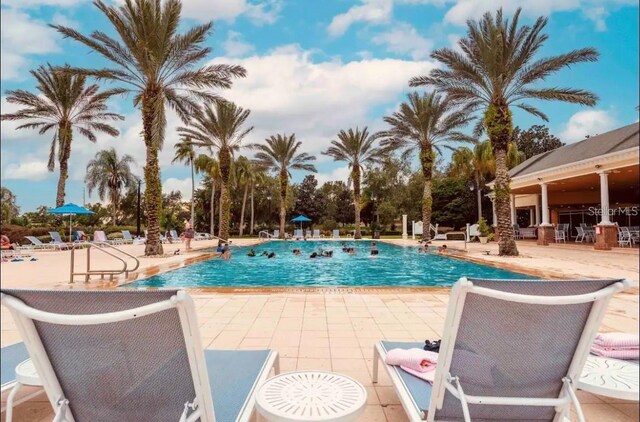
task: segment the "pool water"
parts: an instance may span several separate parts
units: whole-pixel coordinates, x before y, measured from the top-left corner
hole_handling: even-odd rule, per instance
[[[356,256],[343,252],[340,241],[272,241],[251,247],[231,247],[231,260],[211,259],[131,283],[125,287],[310,287],[347,287],[380,286],[409,287],[450,286],[462,276],[481,278],[514,279],[529,279],[533,277],[493,267],[438,255],[433,250],[427,254],[418,252],[418,247],[404,247],[378,242],[379,255],[375,257],[370,256],[370,241],[348,241],[347,245],[356,249]],[[333,250],[333,257],[310,259],[310,253],[320,250]],[[260,255],[263,251],[275,252],[276,257],[271,259]],[[291,252],[297,247],[303,253],[298,257]],[[251,248],[258,254],[254,257],[246,256]]]

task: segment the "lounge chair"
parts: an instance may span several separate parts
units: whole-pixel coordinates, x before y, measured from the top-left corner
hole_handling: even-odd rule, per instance
[[[313,232],[313,239],[319,239],[321,238],[320,231],[319,229],[314,229]]]
[[[279,239],[280,232],[277,228],[275,231],[274,229],[273,236],[273,237],[277,239],[278,237]]]
[[[131,234],[129,230],[123,230],[121,231],[123,236],[122,243],[125,244],[132,244],[134,243],[134,239]]]
[[[1,385],[1,393],[11,390],[17,386],[15,369],[17,365],[30,358],[25,345],[23,341],[0,348],[0,361],[1,369],[0,373]],[[10,409],[14,406],[31,399],[44,392],[41,388],[31,393],[22,397],[18,400],[15,400],[15,394],[8,393],[7,401],[7,409]],[[11,410],[7,410],[6,419],[10,421],[11,415]],[[3,406],[2,410],[4,413],[5,409]]]
[[[62,247],[68,248],[69,244],[63,240],[59,232],[55,231],[50,231],[49,234],[52,240],[50,243],[52,244],[59,245],[64,246]]]
[[[33,249],[56,249],[60,250],[63,249],[63,245],[59,244],[50,243],[48,244],[41,242],[37,237],[33,236],[25,236],[25,237],[31,244]]]
[[[148,291],[61,291],[2,289],[1,300],[21,322],[19,329],[56,415],[55,421],[182,421],[214,421],[225,422],[248,421],[253,413],[256,389],[267,377],[272,368],[279,373],[278,354],[270,350],[226,351],[202,349],[194,303],[186,291],[170,290]]]
[[[198,241],[199,240],[207,240],[211,239],[211,235],[209,233],[201,232],[196,232],[194,238],[194,240]]]
[[[332,231],[332,238],[335,239],[340,239],[340,235],[339,230],[336,229]]]
[[[179,241],[180,239],[180,238],[176,230],[170,230],[169,235],[172,241]]]
[[[302,238],[303,236],[303,230],[301,229],[295,229],[294,232],[294,238]]]
[[[166,237],[161,233],[159,233],[159,236],[161,243],[167,243],[168,241]],[[144,230],[145,238],[145,243],[148,236],[148,231],[146,230]]]
[[[616,293],[632,285],[626,280],[581,280],[559,281],[505,280],[483,280],[462,278],[452,287],[433,385],[409,374],[398,367],[382,364],[388,373],[410,421],[473,420],[531,420],[560,421],[569,414],[570,406],[574,405],[579,420],[584,421],[579,402],[575,395],[578,380],[603,317],[609,300]],[[422,348],[425,343],[404,343],[383,341],[374,346],[373,383],[377,382],[379,359],[383,362],[388,351],[395,348]]]
[[[94,237],[93,242],[96,243],[106,243],[111,244],[115,242],[110,241],[104,231],[94,231]]]

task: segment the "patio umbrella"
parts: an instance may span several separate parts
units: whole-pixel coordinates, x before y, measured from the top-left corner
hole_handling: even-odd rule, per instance
[[[300,223],[300,227],[302,230],[302,223],[305,222],[311,222],[312,220],[303,215],[299,215],[291,220],[293,222],[298,222]]]
[[[72,239],[72,215],[83,215],[94,214],[94,212],[82,207],[72,203],[68,203],[60,207],[52,209],[47,211],[48,214],[69,215],[70,220],[69,231],[69,238]]]

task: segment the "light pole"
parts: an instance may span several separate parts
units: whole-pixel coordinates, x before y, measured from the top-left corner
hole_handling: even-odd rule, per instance
[[[136,219],[137,225],[137,237],[140,237],[141,233],[141,187],[142,181],[139,177],[137,180],[138,185],[137,190],[137,221]]]

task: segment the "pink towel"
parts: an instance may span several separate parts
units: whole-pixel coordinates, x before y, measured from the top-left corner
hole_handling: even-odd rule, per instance
[[[633,348],[617,349],[606,349],[598,347],[594,344],[591,349],[591,353],[595,354],[595,355],[609,358],[625,360],[636,360],[640,359],[640,348],[631,349]]]
[[[616,332],[614,333],[599,333],[595,339],[593,345],[605,350],[635,349],[640,348],[640,340],[639,335]]]
[[[432,384],[433,384],[438,356],[438,353],[426,351],[418,348],[406,349],[398,349],[388,351],[385,359],[385,363],[391,365],[398,366],[405,371]]]

